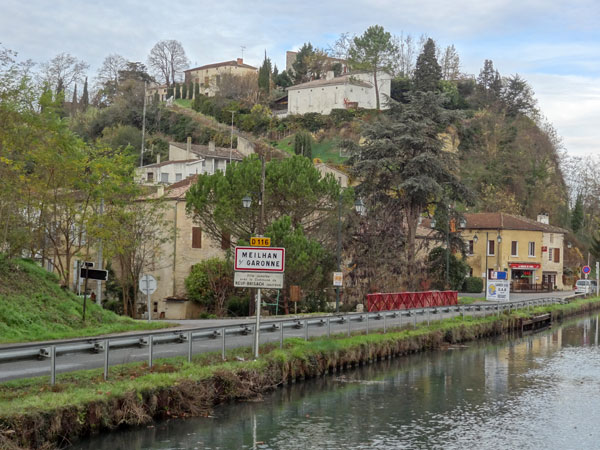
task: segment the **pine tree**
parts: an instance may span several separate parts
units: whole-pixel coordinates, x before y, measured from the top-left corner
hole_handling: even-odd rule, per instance
[[[85,112],[87,109],[89,105],[88,81],[88,80],[87,76],[85,79],[82,96],[81,99],[81,110]]]
[[[258,85],[260,90],[267,96],[269,95],[270,91],[271,69],[271,62],[269,58],[267,58],[266,51],[265,49],[265,55],[264,59],[263,64],[259,70],[258,81]]]
[[[188,99],[192,99],[193,97],[193,82],[190,82],[188,85],[188,89],[187,91],[188,95],[187,97]]]
[[[575,233],[579,232],[583,226],[584,213],[583,208],[583,199],[582,194],[578,194],[577,196],[575,205],[573,211],[572,210],[571,225],[572,231]]]
[[[183,83],[182,87],[181,88],[181,98],[183,99],[187,99],[188,87],[186,83]]]
[[[181,97],[181,85],[178,83],[176,83],[175,86],[175,99],[180,99]]]
[[[195,83],[194,86],[194,98],[196,99],[200,97],[200,87],[199,83]]]
[[[306,157],[312,160],[312,137],[310,133],[305,131],[300,131],[295,135],[294,144],[294,151],[296,155],[301,155]]]
[[[436,57],[436,49],[434,39],[429,38],[424,45],[422,53],[418,57],[414,77],[414,81],[415,89],[421,91],[433,91],[437,89],[438,84],[442,77],[442,71]]]

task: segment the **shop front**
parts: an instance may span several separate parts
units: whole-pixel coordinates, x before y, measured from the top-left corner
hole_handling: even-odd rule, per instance
[[[509,265],[511,269],[511,279],[514,290],[525,290],[534,289],[539,279],[539,270],[541,266],[539,263],[510,263]]]

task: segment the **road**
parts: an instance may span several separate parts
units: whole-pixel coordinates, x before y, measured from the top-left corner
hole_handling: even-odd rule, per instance
[[[40,376],[48,376],[50,372],[50,360],[21,360],[0,363],[0,382],[16,379]],[[59,354],[56,359],[57,374],[87,369],[102,368],[104,364],[104,353],[73,353]],[[109,353],[109,366],[148,360],[149,350],[147,346],[113,349]],[[246,324],[251,327],[254,322],[253,318],[238,319],[206,320],[188,320],[176,321],[182,326],[174,329],[183,331],[193,328],[201,328],[228,327]],[[384,326],[384,320],[371,319],[359,322],[331,323],[331,334],[347,334],[349,329],[351,333],[362,332],[369,330],[381,330]],[[428,313],[421,315],[403,316],[385,319],[386,328],[413,325],[417,323],[454,317],[456,313]],[[154,344],[153,349],[153,359],[187,355],[188,343]],[[221,337],[197,339],[193,340],[193,353],[220,352],[223,344]],[[246,346],[251,346],[253,337],[251,333],[247,335],[226,335],[226,348],[229,349]],[[294,337],[305,338],[307,332],[303,324],[311,316],[297,317],[302,328],[284,328],[284,338]],[[260,338],[260,344],[279,342],[281,337],[279,330],[269,331],[262,330]],[[308,337],[325,336],[329,331],[326,324],[320,325],[314,324],[308,326]],[[281,316],[262,319],[263,324],[282,320]],[[552,297],[565,297],[572,294],[572,292],[553,293]],[[485,313],[473,310],[470,314],[477,316]],[[549,298],[548,294],[542,297],[532,296],[527,298]],[[508,303],[523,300],[517,298]],[[292,316],[285,320],[295,320]]]

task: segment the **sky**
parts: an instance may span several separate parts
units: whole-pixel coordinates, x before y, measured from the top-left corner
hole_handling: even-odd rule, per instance
[[[0,44],[19,53],[19,58],[43,63],[63,51],[89,63],[92,79],[106,55],[116,53],[130,60],[146,63],[148,54],[155,43],[164,39],[174,39],[181,42],[193,66],[231,60],[243,56],[245,62],[259,67],[266,53],[280,69],[285,68],[285,51],[299,48],[305,41],[323,49],[332,44],[341,33],[362,34],[370,25],[379,24],[394,35],[430,36],[442,47],[453,44],[460,54],[462,72],[478,75],[485,59],[490,59],[503,76],[519,74],[529,82],[535,92],[539,108],[561,137],[568,153],[573,156],[595,155],[599,152],[600,130],[600,0],[453,0],[346,0],[342,1],[312,0],[248,0],[190,1],[172,0],[168,2],[123,0],[29,0],[26,4],[21,0],[0,0]]]

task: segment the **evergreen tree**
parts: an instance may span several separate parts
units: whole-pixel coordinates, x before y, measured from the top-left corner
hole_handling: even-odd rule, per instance
[[[181,98],[183,99],[187,99],[187,97],[188,87],[186,83],[183,83],[181,89],[182,89],[181,94]]]
[[[167,99],[175,97],[174,96],[174,90],[173,86],[169,86],[167,89]]]
[[[88,80],[87,76],[85,79],[82,96],[81,99],[81,110],[85,112],[87,109],[89,105],[88,81]]]
[[[590,248],[590,252],[594,257],[596,260],[600,260],[600,235],[596,233],[592,234],[592,239]]]
[[[71,103],[71,115],[75,115],[77,111],[78,107],[77,88],[77,84],[75,84],[74,88],[73,95]]]
[[[262,93],[268,96],[270,92],[271,68],[271,62],[269,58],[268,59],[265,50],[265,55],[264,59],[263,64],[259,70],[258,79],[258,86]]]
[[[199,83],[195,83],[194,86],[194,98],[196,99],[200,97],[200,87]]]
[[[349,63],[353,69],[364,70],[368,71],[372,73],[376,99],[376,109],[380,110],[379,88],[376,74],[380,71],[386,71],[392,74],[395,63],[398,59],[399,49],[390,33],[384,30],[383,26],[375,25],[370,27],[364,32],[362,36],[356,36],[353,40],[352,46],[349,51]]]
[[[181,85],[178,83],[176,83],[175,86],[175,99],[180,99],[181,97]]]
[[[484,107],[492,104],[500,98],[502,89],[502,80],[498,71],[494,68],[492,60],[485,60],[484,65],[477,79],[477,86],[479,101]]]
[[[436,49],[434,39],[429,38],[426,42],[421,53],[418,57],[414,77],[414,85],[416,90],[425,91],[433,91],[437,89],[438,84],[442,77],[442,71],[436,57]]]
[[[188,95],[187,97],[188,99],[192,99],[193,97],[193,82],[190,82],[188,85],[188,89],[187,91]]]
[[[296,155],[301,155],[306,157],[312,160],[312,137],[310,133],[305,131],[301,131],[296,133],[294,141],[294,151]]]
[[[309,66],[309,60],[313,57],[315,52],[313,47],[311,43],[305,43],[297,53],[295,61],[292,63],[293,75],[295,83],[297,84],[305,82],[310,81]]]
[[[577,195],[575,206],[572,212],[571,225],[572,231],[575,233],[579,232],[583,226],[584,215],[583,206],[583,197],[581,193]]]

